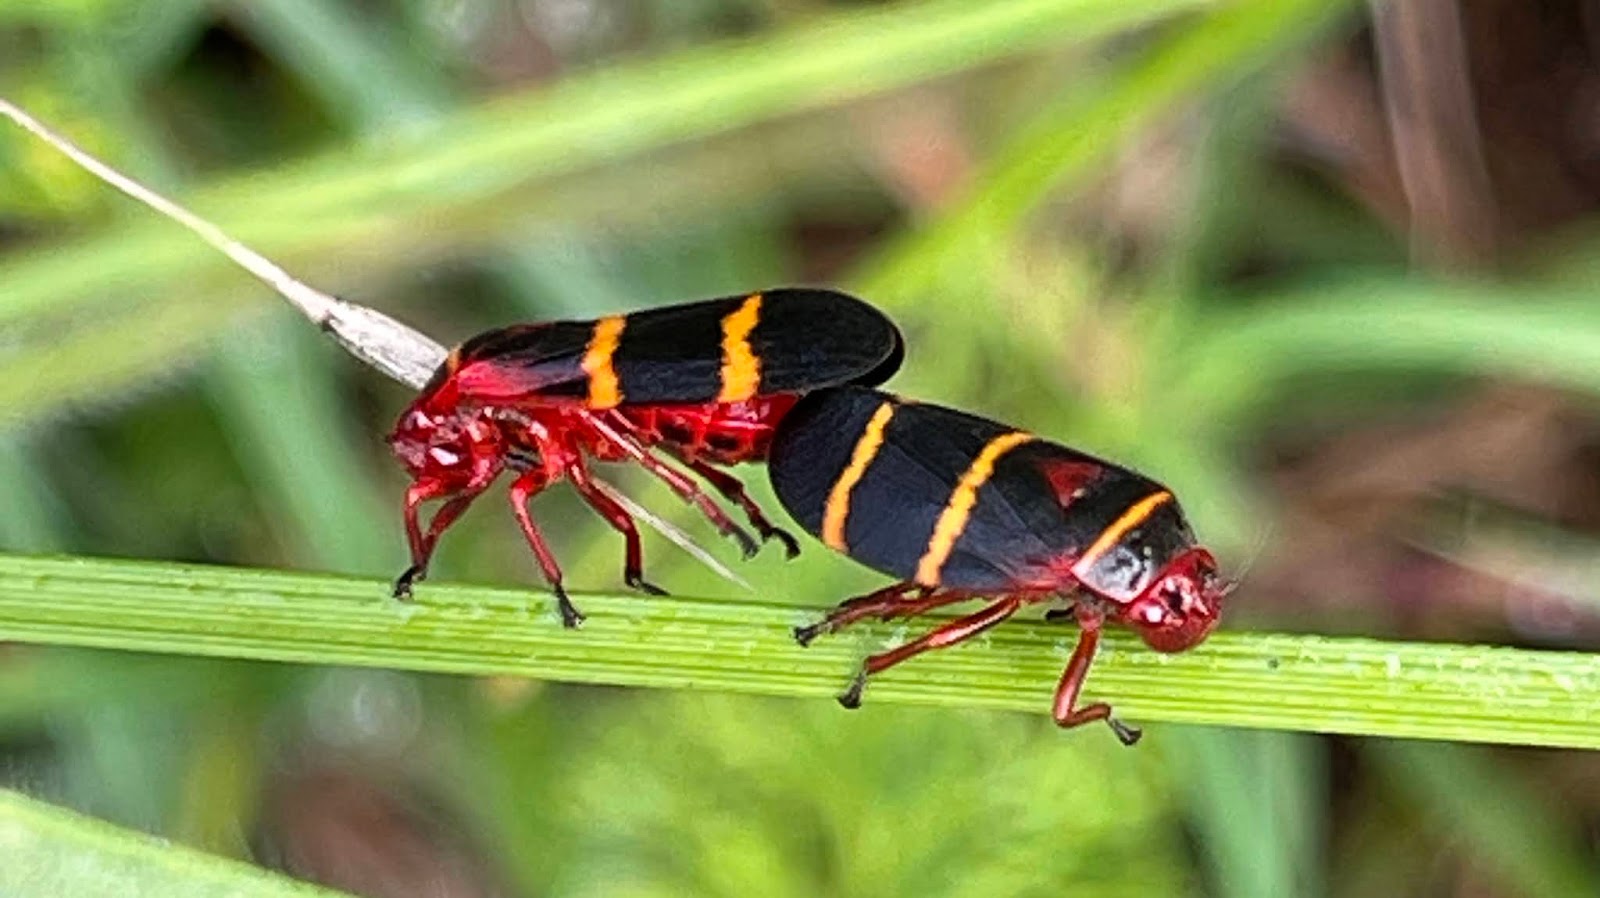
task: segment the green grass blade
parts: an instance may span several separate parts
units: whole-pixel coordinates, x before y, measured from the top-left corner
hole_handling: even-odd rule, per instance
[[[305,0],[258,0],[241,11],[251,32],[272,57],[296,71],[307,86],[332,105],[339,118],[365,133],[416,125],[434,119],[447,102],[450,91],[438,69],[406,58],[395,49],[406,46],[406,36],[395,33],[377,16],[341,5]]]
[[[292,556],[337,571],[374,574],[387,571],[403,541],[389,503],[384,502],[358,449],[360,439],[334,383],[335,352],[298,319],[286,311],[226,343],[214,357],[209,388],[214,407],[254,489],[270,506],[277,533],[294,549]],[[382,438],[376,433],[364,436],[376,447]]]
[[[36,462],[34,446],[24,433],[17,432],[0,433],[0,507],[7,510],[0,518],[0,549],[21,552],[63,551],[70,548],[68,514],[48,483],[42,481],[43,467]]]
[[[769,604],[613,595],[575,596],[590,618],[578,634],[560,628],[549,596],[522,590],[428,584],[414,605],[389,601],[386,581],[146,562],[0,556],[0,640],[283,661],[374,666],[465,674],[500,674],[621,685],[704,689],[823,699],[837,692],[872,643],[843,634],[801,650],[788,631],[812,613]],[[1577,653],[1225,631],[1194,652],[1170,656],[1149,652],[1124,633],[1111,633],[1089,683],[1088,695],[1115,702],[1129,720],[1190,722],[1341,733],[1600,748],[1600,656]],[[869,700],[1042,712],[1074,638],[1071,628],[1018,622],[976,644],[929,656],[887,673],[869,692]]]
[[[207,896],[211,898],[337,898],[337,893],[267,872],[247,864],[206,855],[145,834],[133,832],[30,799],[12,791],[0,790],[0,873],[0,893],[10,898],[58,898],[62,896],[116,895],[120,898],[173,898],[177,896]]]
[[[1072,92],[1035,120],[980,173],[968,194],[929,226],[892,245],[859,274],[858,281],[866,295],[910,299],[946,273],[964,271],[996,235],[1015,227],[1028,213],[1063,190],[1079,188],[1103,173],[1106,162],[1155,119],[1198,91],[1227,78],[1241,76],[1275,58],[1289,45],[1299,46],[1309,34],[1319,33],[1344,6],[1315,0],[1286,0],[1282,2],[1233,4],[1212,13],[1141,54],[1094,89]]]
[[[1210,867],[1216,894],[1228,898],[1274,898],[1288,894],[1308,898],[1322,894],[1319,817],[1326,805],[1324,747],[1312,738],[1296,734],[1199,728],[1187,733],[1181,744],[1166,752],[1189,796],[1190,813],[1201,855]]]
[[[1600,316],[1587,292],[1545,287],[1483,287],[1394,279],[1333,283],[1292,288],[1261,297],[1239,311],[1211,315],[1192,333],[1183,358],[1175,360],[1164,398],[1169,412],[1195,424],[1230,429],[1267,399],[1284,399],[1280,392],[1295,385],[1295,376],[1333,371],[1388,370],[1504,377],[1600,394]]]
[[[130,282],[112,293],[125,301],[94,314],[29,317],[13,332],[17,343],[0,352],[0,423],[31,421],[71,406],[106,403],[204,357],[206,342],[238,321],[241,311],[273,302],[270,294],[223,267],[199,281],[162,285],[160,279],[182,272],[167,265],[192,249],[196,268],[227,265],[187,234],[170,227],[131,238],[133,253],[148,252],[149,268],[142,268],[111,240],[61,250],[82,265],[123,272]],[[846,160],[825,154],[835,135],[827,121],[804,121],[776,129],[778,145],[770,155],[745,152],[734,142],[715,143],[658,159],[639,169],[609,170],[568,183],[546,185],[523,194],[510,206],[550,210],[538,223],[526,222],[520,239],[553,253],[545,238],[569,239],[568,227],[600,225],[617,233],[635,233],[689,203],[709,214],[771,201],[771,179],[779,178],[784,189],[803,190],[847,174]],[[314,223],[330,244],[361,243],[383,245],[376,254],[358,253],[339,262],[339,283],[380,277],[389,257],[431,258],[505,230],[510,222],[504,209],[485,207],[436,231],[388,225],[384,216],[332,226],[329,218]],[[0,262],[0,278],[9,291],[0,297],[0,319],[15,283],[7,277],[40,275],[40,266],[22,258],[12,269]],[[566,314],[593,312],[587,297],[564,296]],[[442,332],[438,336],[449,341],[467,334]],[[322,280],[313,269],[307,280]],[[129,340],[129,334],[155,335]]]
[[[297,207],[339,208],[404,191],[449,189],[454,192],[494,189],[495,183],[522,180],[528,171],[551,174],[620,158],[648,148],[720,133],[779,116],[829,106],[1031,52],[1063,41],[1098,39],[1205,3],[1200,0],[1013,0],[976,4],[963,0],[932,1],[823,17],[800,29],[714,45],[665,58],[612,68],[568,81],[551,90],[513,96],[478,107],[417,146],[375,150],[365,158],[329,157],[281,174],[293,184],[310,175],[327,181],[320,196],[306,199],[278,189],[273,176],[245,188],[249,193],[266,192]]]
[[[85,319],[7,332],[18,344],[0,353],[0,426],[13,426],[61,415],[62,411],[121,400],[131,391],[146,389],[183,371],[183,366],[202,356],[206,340],[236,322],[248,302],[241,293],[207,293],[191,288],[157,303],[128,303],[128,307]]]

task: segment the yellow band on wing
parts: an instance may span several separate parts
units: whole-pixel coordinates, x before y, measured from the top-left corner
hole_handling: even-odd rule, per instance
[[[883,402],[869,420],[854,448],[850,461],[833,485],[825,505],[821,536],[825,544],[841,552],[847,551],[845,531],[850,509],[851,493],[882,446],[885,430],[896,409],[891,402]]]
[[[723,360],[721,371],[721,389],[716,401],[726,403],[748,400],[758,392],[761,378],[761,359],[752,351],[749,338],[760,319],[762,295],[758,293],[750,296],[734,311],[725,316],[721,321],[723,336],[722,344]]]
[[[978,490],[989,480],[1000,457],[1017,446],[1034,439],[1033,435],[1023,432],[1011,432],[992,439],[976,457],[955,487],[937,521],[926,550],[919,562],[914,578],[917,583],[928,586],[938,586],[942,569],[966,525],[976,501]]]
[[[608,409],[619,405],[623,399],[620,384],[613,362],[626,322],[625,316],[609,316],[596,321],[593,332],[582,361],[582,368],[588,376],[588,405],[595,409]]]

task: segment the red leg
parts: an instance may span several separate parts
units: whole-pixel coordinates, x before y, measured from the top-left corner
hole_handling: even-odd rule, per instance
[[[413,483],[407,490],[404,502],[404,520],[412,564],[395,582],[392,593],[395,598],[405,598],[410,596],[412,582],[419,578],[431,553],[431,548],[420,527],[419,518],[420,506],[425,502],[451,492],[439,481],[430,480]]]
[[[801,548],[791,534],[771,524],[760,507],[748,494],[743,483],[736,477],[701,460],[687,458],[677,451],[673,451],[674,457],[707,482],[723,496],[740,507],[745,513],[750,523],[763,541],[777,539],[784,545],[786,556],[791,559],[798,556]]]
[[[567,476],[580,496],[614,528],[623,535],[625,542],[625,556],[624,579],[628,586],[656,595],[665,595],[666,591],[645,581],[642,572],[642,548],[636,525],[628,512],[595,486],[581,460],[576,460],[566,470]]]
[[[556,596],[564,625],[569,628],[575,628],[583,621],[583,616],[572,604],[562,585],[562,575],[558,563],[545,542],[527,507],[528,501],[550,483],[550,475],[540,467],[523,472],[513,483],[509,490],[512,507],[521,528],[552,590]]]
[[[417,504],[431,497],[420,498],[413,501],[413,496],[420,491],[414,486],[407,492],[406,507],[406,523],[412,563],[395,582],[392,593],[395,598],[407,598],[411,596],[413,584],[426,578],[427,568],[433,552],[441,535],[470,505],[483,490],[474,490],[453,496],[436,512],[425,535],[420,534],[417,523]]]
[[[1059,726],[1069,728],[1100,720],[1104,720],[1122,743],[1130,746],[1136,743],[1142,734],[1140,730],[1122,723],[1111,715],[1111,707],[1103,701],[1076,708],[1076,703],[1097,650],[1102,620],[1098,612],[1084,610],[1080,604],[1077,616],[1082,631],[1076,647],[1065,669],[1055,694],[1053,716]]]
[[[664,463],[641,445],[637,440],[613,426],[598,415],[586,414],[585,418],[599,436],[630,456],[649,472],[662,481],[679,497],[692,504],[725,535],[733,537],[739,544],[743,555],[747,558],[753,557],[758,550],[758,545],[753,537],[730,519],[724,511],[713,503],[692,480]]]
[[[818,623],[809,626],[794,628],[795,639],[804,647],[820,635],[834,632],[862,619],[877,616],[886,621],[898,618],[915,616],[945,605],[969,599],[970,595],[939,590],[909,582],[898,584],[843,602]]]
[[[406,493],[404,515],[412,564],[395,582],[392,593],[395,598],[410,598],[414,582],[425,579],[428,565],[439,538],[460,516],[494,479],[495,471],[487,469],[478,472],[478,476],[463,488],[452,490],[443,486],[441,482],[414,483]],[[432,499],[446,496],[450,497],[435,514],[425,535],[420,532],[418,517],[421,504]]]
[[[885,652],[868,657],[853,682],[839,698],[839,703],[848,708],[859,707],[862,691],[868,677],[924,652],[953,645],[978,634],[1006,620],[1021,607],[1021,600],[1013,596],[995,601],[978,612],[946,623],[914,641]]]

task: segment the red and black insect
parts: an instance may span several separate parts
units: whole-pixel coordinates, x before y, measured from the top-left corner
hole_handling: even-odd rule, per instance
[[[801,644],[858,620],[904,618],[972,598],[988,602],[976,613],[945,623],[919,639],[868,658],[840,702],[856,708],[867,677],[927,650],[952,645],[995,626],[1028,604],[1064,599],[1072,603],[1046,617],[1074,616],[1083,631],[1054,696],[1054,718],[1064,728],[1104,719],[1124,744],[1136,742],[1140,732],[1114,719],[1107,703],[1077,704],[1105,621],[1129,626],[1157,651],[1178,652],[1199,644],[1214,627],[1231,584],[1220,577],[1212,553],[1198,545],[1171,491],[1139,474],[1006,425],[936,405],[913,403],[873,389],[846,387],[813,392],[792,408],[773,437],[768,464],[777,497],[794,518],[831,547],[902,582],[840,604],[825,620],[794,632]]]
[[[388,443],[414,479],[405,497],[405,518],[412,563],[393,586],[396,597],[408,596],[413,583],[423,578],[438,538],[505,469],[516,472],[509,493],[518,522],[558,600],[565,624],[575,626],[583,619],[564,593],[561,570],[527,509],[528,499],[562,477],[626,539],[624,579],[631,586],[656,594],[661,591],[644,580],[639,535],[631,516],[592,481],[585,460],[637,462],[697,508],[723,532],[736,538],[747,558],[758,544],[682,471],[661,459],[657,449],[672,457],[742,509],[763,540],[780,539],[791,558],[799,549],[792,537],[771,525],[737,479],[714,466],[764,459],[776,424],[805,391],[837,384],[879,384],[896,371],[904,352],[899,332],[882,313],[852,296],[826,290],[780,289],[587,320],[515,325],[478,334],[454,349],[397,423]],[[443,502],[424,532],[418,519],[420,505],[435,498]]]

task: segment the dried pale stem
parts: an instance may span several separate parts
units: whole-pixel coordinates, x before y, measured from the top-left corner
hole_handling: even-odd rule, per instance
[[[277,264],[230,237],[217,226],[103,162],[7,100],[0,98],[0,113],[56,149],[97,178],[188,229],[269,286],[314,324],[329,334],[352,355],[389,378],[416,389],[422,388],[447,355],[445,349],[433,339],[374,309],[324,293],[296,279]],[[752,587],[672,524],[647,511],[607,483],[597,480],[596,485],[637,517],[721,577],[748,590]]]
[[[277,264],[231,238],[217,226],[108,165],[5,99],[0,97],[0,113],[53,147],[97,178],[189,230],[269,286],[317,326],[328,332],[352,354],[388,377],[418,389],[445,358],[445,348],[427,336],[375,310],[328,295],[296,279]]]

